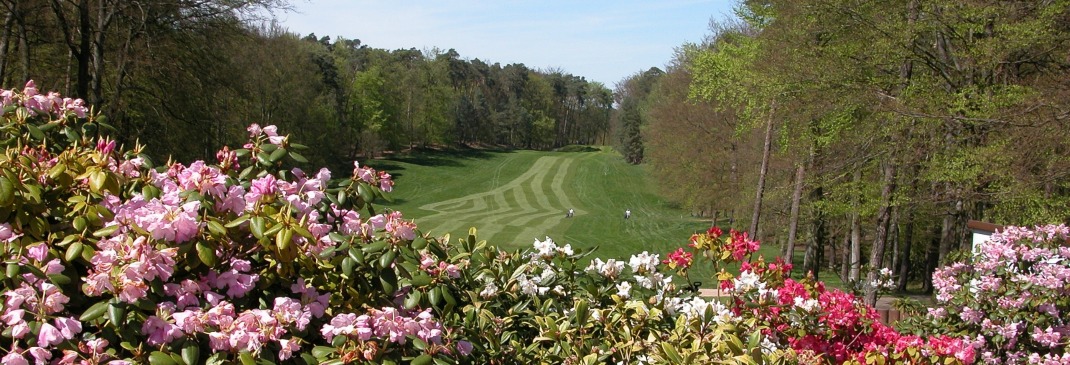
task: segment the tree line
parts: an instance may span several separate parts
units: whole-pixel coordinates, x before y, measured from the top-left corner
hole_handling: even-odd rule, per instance
[[[711,21],[711,32],[703,43],[682,45],[666,69],[637,73],[618,84],[622,129],[637,131],[621,151],[631,162],[649,161],[667,197],[723,224],[728,218],[764,238],[777,240],[786,254],[804,246],[802,271],[831,270],[847,282],[871,282],[880,268],[893,268],[901,291],[914,282],[931,292],[931,272],[969,246],[969,219],[1011,226],[1070,222],[1070,66],[1070,4],[1066,1],[944,1],[754,0],[740,3],[735,20]]]
[[[84,99],[98,111],[105,113],[125,144],[149,143],[159,149],[158,161],[173,157],[180,161],[213,158],[218,149],[244,140],[248,123],[273,124],[294,132],[295,139],[319,146],[304,157],[318,164],[341,168],[356,159],[413,148],[480,146],[507,148],[551,149],[572,144],[601,144],[608,140],[614,94],[606,86],[558,69],[538,70],[519,64],[502,64],[464,58],[454,50],[379,49],[363,44],[357,39],[299,36],[266,19],[270,12],[289,10],[286,0],[195,1],[163,0],[140,2],[120,0],[1,0],[3,24],[0,34],[0,81],[10,89],[32,78],[40,88]]]

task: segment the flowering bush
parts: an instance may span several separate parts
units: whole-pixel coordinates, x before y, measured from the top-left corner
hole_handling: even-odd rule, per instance
[[[677,286],[697,257],[722,265],[743,260],[757,251],[759,243],[736,231],[723,238],[718,229],[691,237],[691,252],[682,248],[666,255],[643,252],[626,259],[585,259],[586,253],[547,238],[535,241],[531,250],[506,252],[478,239],[474,227],[463,237],[428,237],[398,212],[377,212],[372,203],[394,188],[391,175],[355,163],[351,176],[339,178],[324,168],[309,173],[290,164],[304,162],[299,146],[272,126],[251,125],[243,148],[222,148],[213,162],[153,164],[137,145],[127,150],[105,136],[106,118],[90,114],[81,101],[37,92],[31,81],[22,91],[0,90],[2,101],[0,173],[0,253],[4,258],[0,315],[0,360],[5,364],[67,364],[332,363],[492,364],[511,363],[776,363],[913,361],[955,363],[973,360],[958,339],[902,336],[874,321],[873,310],[857,304],[850,295],[824,289],[819,282],[789,280],[784,263],[744,262],[739,277],[720,271],[721,286],[732,295],[727,301],[695,297],[688,280]]]
[[[328,361],[369,362],[403,359],[454,363],[471,349],[459,334],[444,328],[434,309],[443,304],[419,295],[431,291],[442,297],[441,281],[457,273],[456,265],[426,266],[445,254],[444,247],[430,245],[399,212],[376,213],[370,203],[392,189],[391,175],[355,164],[352,177],[332,180],[332,173],[324,168],[309,174],[297,168],[284,168],[286,161],[303,161],[299,146],[270,126],[250,126],[248,143],[241,148],[219,150],[217,165],[198,160],[188,165],[174,163],[155,168],[138,146],[126,151],[101,134],[108,128],[103,117],[90,115],[81,101],[39,94],[31,81],[22,91],[0,90],[3,104],[2,134],[5,151],[0,160],[0,238],[5,263],[0,342],[4,364],[47,363],[249,363],[257,361],[308,363]]]
[[[836,363],[854,362],[870,364],[908,362],[915,363],[971,363],[974,357],[970,343],[946,336],[938,336],[927,338],[901,334],[878,321],[877,312],[850,294],[834,289],[828,289],[821,283],[809,278],[797,282],[788,276],[792,266],[779,258],[768,264],[760,257],[753,261],[742,262],[738,277],[723,271],[719,274],[721,290],[731,296],[728,308],[717,310],[741,318],[749,333],[763,335],[752,340],[764,354],[773,354],[780,350],[787,350],[793,361],[805,362]],[[757,250],[758,243],[750,240],[745,234],[732,231],[728,237],[723,238],[720,229],[712,229],[705,234],[693,236],[690,246],[707,254],[718,255],[726,261],[741,259]]]
[[[1049,225],[1034,228],[1010,227],[993,235],[972,258],[972,262],[956,262],[938,269],[934,274],[933,280],[938,307],[929,309],[929,318],[914,323],[926,331],[965,337],[973,339],[981,362],[988,364],[1060,364],[1070,362],[1068,349],[1070,330],[1070,248],[1067,240],[1070,230],[1064,225]]]

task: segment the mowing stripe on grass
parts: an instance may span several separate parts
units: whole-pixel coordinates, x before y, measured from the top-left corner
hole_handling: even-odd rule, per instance
[[[559,156],[544,156],[537,159],[528,170],[514,179],[491,190],[442,201],[423,205],[420,209],[436,213],[421,218],[423,222],[441,222],[426,231],[436,234],[467,231],[468,226],[479,226],[481,236],[490,236],[500,232],[506,227],[521,227],[520,233],[512,237],[496,237],[505,242],[524,242],[538,238],[551,228],[562,223],[564,212],[573,206],[563,187],[565,180],[570,173],[573,159]],[[585,213],[581,210],[576,210],[577,215]]]

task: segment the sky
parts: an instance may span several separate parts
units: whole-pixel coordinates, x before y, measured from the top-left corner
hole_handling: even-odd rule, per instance
[[[643,1],[621,0],[614,1],[592,0],[498,0],[377,0],[292,0],[293,11],[274,13],[276,19],[291,32],[304,36],[314,32],[319,37],[355,39],[372,48],[429,50],[437,48],[443,51],[453,48],[465,59],[478,59],[493,64],[523,63],[530,68],[542,70],[556,69],[613,87],[628,76],[655,67],[662,68],[672,60],[675,49],[686,43],[699,43],[709,32],[710,19],[720,20],[730,16],[736,0],[655,0]]]

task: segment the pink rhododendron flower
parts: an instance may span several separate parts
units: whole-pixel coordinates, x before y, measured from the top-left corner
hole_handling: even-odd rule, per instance
[[[16,239],[22,236],[21,234],[15,234],[10,224],[8,223],[0,223],[0,242],[7,243],[13,242]]]
[[[300,350],[300,344],[298,341],[290,339],[283,339],[279,341],[281,348],[278,355],[280,360],[285,360],[291,358],[293,355],[293,353]]]
[[[0,360],[3,364],[8,365],[29,365],[28,360],[17,351],[11,351]]]
[[[82,323],[73,317],[60,317],[54,319],[55,325],[64,339],[72,339],[82,331]]]
[[[179,327],[164,320],[156,316],[149,316],[142,325],[142,334],[147,335],[147,342],[153,346],[157,346],[169,343],[175,339],[182,336],[182,332]]]
[[[678,248],[677,250],[669,254],[667,259],[663,260],[662,263],[670,266],[670,268],[675,268],[677,267],[686,268],[690,267],[693,259],[693,255],[689,252],[685,252],[683,248]]]
[[[457,342],[457,345],[456,345],[458,353],[463,356],[467,356],[471,354],[473,347],[472,343],[467,341],[462,340]]]
[[[39,346],[50,347],[61,343],[65,340],[59,329],[49,323],[46,322],[41,324],[38,334],[37,343]]]

